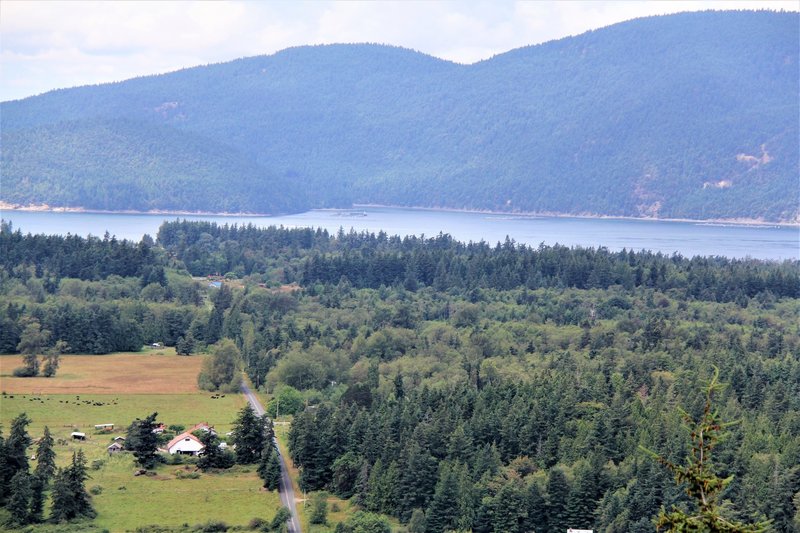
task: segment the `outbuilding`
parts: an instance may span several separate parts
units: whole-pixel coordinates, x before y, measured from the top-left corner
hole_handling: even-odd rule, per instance
[[[107,452],[108,450],[109,455],[120,452],[124,450],[124,446],[121,443],[117,442],[113,442],[112,444],[107,447]]]
[[[71,438],[74,440],[86,440],[86,434],[82,432],[77,432],[77,431],[71,433]]]

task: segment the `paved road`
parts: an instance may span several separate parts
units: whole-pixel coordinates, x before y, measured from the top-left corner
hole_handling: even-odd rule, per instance
[[[289,533],[302,533],[300,522],[295,503],[295,498],[291,480],[284,457],[280,453],[277,440],[274,436],[274,446],[281,460],[281,480],[279,490],[280,495],[283,505],[289,509],[291,513],[291,519],[288,523],[288,529]],[[242,383],[241,389],[258,415],[260,416],[264,414],[264,409],[257,397],[249,388],[245,383]]]

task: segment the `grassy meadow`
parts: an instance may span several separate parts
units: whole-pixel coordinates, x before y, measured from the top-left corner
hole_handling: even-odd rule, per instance
[[[29,378],[17,378],[12,375],[13,369],[22,366],[22,357],[13,355],[0,356],[0,390],[9,393],[44,394],[115,394],[188,393],[200,392],[197,386],[197,378],[204,356],[181,357],[175,355],[173,348],[156,350],[147,350],[140,353],[120,353],[108,355],[65,355],[61,357],[57,375],[52,378],[39,377]]]
[[[122,453],[109,456],[106,449],[115,435],[124,435],[127,427],[134,420],[158,411],[158,421],[188,427],[200,422],[210,422],[222,436],[231,429],[233,420],[246,401],[243,395],[211,393],[197,389],[196,378],[202,360],[202,356],[180,357],[167,350],[138,354],[118,354],[103,356],[64,356],[55,378],[14,378],[9,374],[22,363],[17,356],[0,356],[0,420],[6,436],[12,419],[24,411],[33,422],[27,429],[33,440],[41,436],[44,426],[48,426],[56,442],[55,449],[59,464],[68,463],[74,451],[83,450],[87,458],[91,477],[86,484],[87,489],[93,489],[92,501],[98,514],[92,525],[114,532],[130,531],[142,525],[178,526],[220,520],[230,525],[246,525],[254,516],[270,520],[280,506],[278,492],[263,491],[254,466],[237,466],[229,471],[214,473],[196,472],[190,458],[183,464],[162,464],[151,475],[133,476],[137,468],[131,454]],[[116,428],[110,432],[95,431],[94,424],[114,423]],[[86,432],[87,441],[72,441],[69,434],[74,431]]]

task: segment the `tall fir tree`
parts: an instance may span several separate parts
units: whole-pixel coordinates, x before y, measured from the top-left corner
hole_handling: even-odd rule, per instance
[[[32,493],[30,480],[31,476],[26,470],[18,470],[10,481],[10,497],[6,507],[14,524],[21,526],[28,524],[30,520],[30,504]]]
[[[527,490],[527,499],[526,503],[527,511],[527,516],[525,522],[525,531],[546,531],[547,521],[547,507],[545,499],[542,494],[538,484],[535,480],[531,480],[528,485]]]
[[[266,442],[271,442],[272,438],[271,424],[267,418],[258,416],[252,406],[248,403],[239,413],[234,423],[233,430],[233,443],[235,447],[236,463],[241,464],[252,464],[258,462]]]
[[[426,509],[433,495],[437,479],[437,468],[436,459],[420,447],[419,443],[412,441],[403,454],[398,491],[399,495],[398,508],[398,515],[402,521],[409,520],[414,509]]]
[[[492,504],[493,510],[492,517],[493,531],[497,533],[521,533],[526,531],[525,526],[527,522],[527,510],[526,493],[524,485],[520,479],[511,479],[502,486],[493,500]]]
[[[91,503],[91,498],[85,488],[85,482],[89,477],[86,466],[87,461],[83,450],[78,450],[77,453],[73,453],[72,463],[68,471],[69,486],[74,498],[76,512],[78,516],[93,517],[95,513]]]
[[[565,530],[570,527],[567,523],[566,511],[566,507],[569,496],[570,490],[567,479],[562,469],[558,467],[555,467],[550,470],[547,484],[547,531],[558,531]]]
[[[5,445],[5,458],[9,472],[9,481],[19,471],[28,471],[29,465],[27,453],[27,449],[31,443],[31,439],[27,432],[27,427],[31,421],[27,414],[23,412],[12,420],[10,433]]]
[[[258,467],[258,471],[259,475],[263,481],[263,486],[269,490],[278,490],[280,486],[281,476],[281,471],[280,456],[271,442],[262,451],[261,461]]]
[[[204,447],[203,452],[197,463],[198,468],[205,471],[211,469],[226,469],[231,467],[236,463],[234,454],[227,450],[220,449],[220,442],[217,435],[210,431],[205,432],[201,432],[199,438]]]
[[[68,468],[59,468],[54,475],[51,492],[52,503],[50,513],[50,519],[55,523],[64,522],[73,519],[77,514],[75,508],[75,502],[70,487],[68,473]]]
[[[126,449],[132,451],[138,463],[144,468],[153,468],[156,464],[158,460],[157,452],[158,442],[158,436],[154,431],[156,428],[156,420],[158,413],[153,413],[144,419],[138,419],[134,420],[127,429],[125,445]]]
[[[436,533],[455,528],[459,517],[458,494],[458,481],[451,464],[444,463],[441,468],[439,479],[437,483],[432,501],[426,514],[426,531],[429,533]]]
[[[596,492],[595,486],[596,481],[588,464],[577,470],[577,472],[569,494],[565,511],[565,515],[568,526],[574,529],[594,529],[594,513],[597,503],[595,500]]]
[[[43,516],[45,501],[45,495],[46,481],[40,478],[38,474],[31,475],[31,495],[30,506],[29,521],[33,523],[38,523],[43,521]]]
[[[53,481],[52,492],[51,520],[55,522],[69,521],[81,517],[93,518],[96,514],[92,506],[90,497],[85,488],[85,482],[89,477],[86,470],[86,460],[82,450],[74,454],[70,465],[57,471]]]
[[[50,480],[56,471],[55,460],[56,455],[53,448],[54,442],[48,426],[45,426],[43,436],[38,442],[36,450],[36,466],[34,472],[39,479],[46,485]]]

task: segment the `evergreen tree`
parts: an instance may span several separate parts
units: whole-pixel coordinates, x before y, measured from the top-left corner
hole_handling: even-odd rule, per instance
[[[226,469],[232,467],[235,463],[235,456],[230,451],[221,449],[218,437],[211,431],[201,432],[199,438],[204,447],[203,453],[198,460],[198,468],[205,471],[211,469]]]
[[[31,443],[31,439],[27,432],[27,427],[31,421],[25,413],[22,413],[12,420],[10,433],[8,438],[5,443],[5,458],[7,474],[7,478],[9,482],[17,472],[23,471],[27,473],[29,468],[27,449]]]
[[[27,471],[21,470],[16,472],[11,480],[10,487],[10,497],[6,506],[14,523],[21,526],[30,522],[30,504],[32,493],[30,476]]]
[[[570,491],[566,477],[562,469],[558,467],[554,467],[550,471],[547,484],[547,531],[559,531],[566,530],[569,526],[567,522],[566,511],[566,506]]]
[[[424,510],[417,508],[413,510],[407,528],[409,533],[425,533],[426,529],[426,520]]]
[[[370,470],[371,470],[369,462],[365,459],[363,459],[357,478],[353,499],[354,503],[359,506],[366,507],[369,490]]]
[[[533,480],[528,484],[527,491],[527,515],[524,527],[525,531],[546,531],[547,519],[547,514],[546,501],[542,495],[537,482]]]
[[[148,469],[154,467],[158,461],[157,451],[158,443],[158,435],[153,431],[156,427],[156,423],[157,413],[153,413],[144,419],[136,419],[127,429],[125,445],[126,449],[132,451],[138,463],[144,468]]]
[[[596,494],[596,480],[588,465],[578,470],[569,495],[565,512],[568,525],[572,528],[577,529],[593,529],[594,519],[594,513],[596,506],[595,496]]]
[[[7,460],[7,451],[6,440],[3,436],[2,431],[2,426],[0,426],[0,505],[4,504],[9,490],[10,480],[13,475],[11,468]]]
[[[75,517],[76,515],[74,498],[70,488],[67,468],[59,468],[54,475],[51,493],[52,503],[50,514],[51,520],[55,522],[62,522],[67,521]]]
[[[768,530],[771,526],[770,521],[747,524],[723,516],[717,500],[719,495],[732,481],[734,477],[722,478],[717,476],[711,458],[711,453],[726,429],[737,422],[722,422],[719,414],[713,407],[713,396],[723,388],[718,381],[719,369],[715,367],[713,376],[705,390],[705,402],[702,417],[696,421],[687,411],[680,410],[686,425],[689,429],[692,446],[686,465],[675,464],[649,450],[644,450],[674,473],[676,483],[685,483],[687,495],[694,500],[696,511],[687,512],[674,506],[669,512],[663,509],[658,517],[657,526],[675,532],[692,531],[734,533],[755,533]]]
[[[451,465],[445,463],[442,467],[431,504],[426,514],[426,531],[429,533],[437,533],[455,528],[459,517],[458,498],[458,481]]]
[[[194,349],[194,339],[190,331],[187,331],[186,335],[178,337],[177,341],[175,346],[176,354],[186,356],[190,355]]]
[[[369,488],[367,494],[365,507],[370,511],[379,513],[382,512],[382,505],[387,489],[383,482],[384,470],[382,461],[379,458],[373,465],[370,471],[368,486]]]
[[[269,443],[262,452],[261,461],[258,467],[258,471],[259,475],[263,481],[263,486],[269,490],[278,490],[280,486],[281,476],[281,470],[280,457],[277,451],[273,445]]]
[[[91,504],[90,497],[85,489],[85,482],[89,477],[86,471],[86,460],[82,450],[74,454],[70,466],[58,470],[54,478],[52,490],[52,496],[51,519],[55,522],[69,521],[81,517],[93,518],[96,514]]]
[[[36,457],[37,463],[34,472],[38,478],[46,485],[54,474],[56,469],[55,462],[56,455],[53,449],[54,441],[49,431],[49,427],[45,426],[44,433],[37,446]]]
[[[78,516],[93,517],[94,513],[89,494],[85,489],[85,482],[89,477],[86,467],[86,459],[83,450],[78,450],[77,453],[73,453],[73,459],[68,471],[68,478],[69,486],[75,502],[74,506]]]
[[[45,492],[46,482],[40,478],[37,474],[31,475],[31,496],[30,505],[29,522],[36,523],[42,522],[45,502]]]
[[[235,446],[236,463],[241,464],[252,464],[258,462],[266,443],[271,442],[272,438],[271,424],[266,417],[259,417],[252,407],[249,403],[239,412],[238,418],[234,421],[232,442]]]
[[[402,521],[410,519],[413,510],[427,508],[435,489],[437,478],[437,466],[436,459],[427,452],[422,450],[420,445],[413,439],[404,453],[398,488],[399,500],[397,505],[398,515]]]
[[[524,531],[524,527],[527,521],[527,506],[525,490],[521,480],[517,479],[511,479],[502,486],[493,500],[492,505],[492,517],[493,531],[497,533],[520,533]]]

